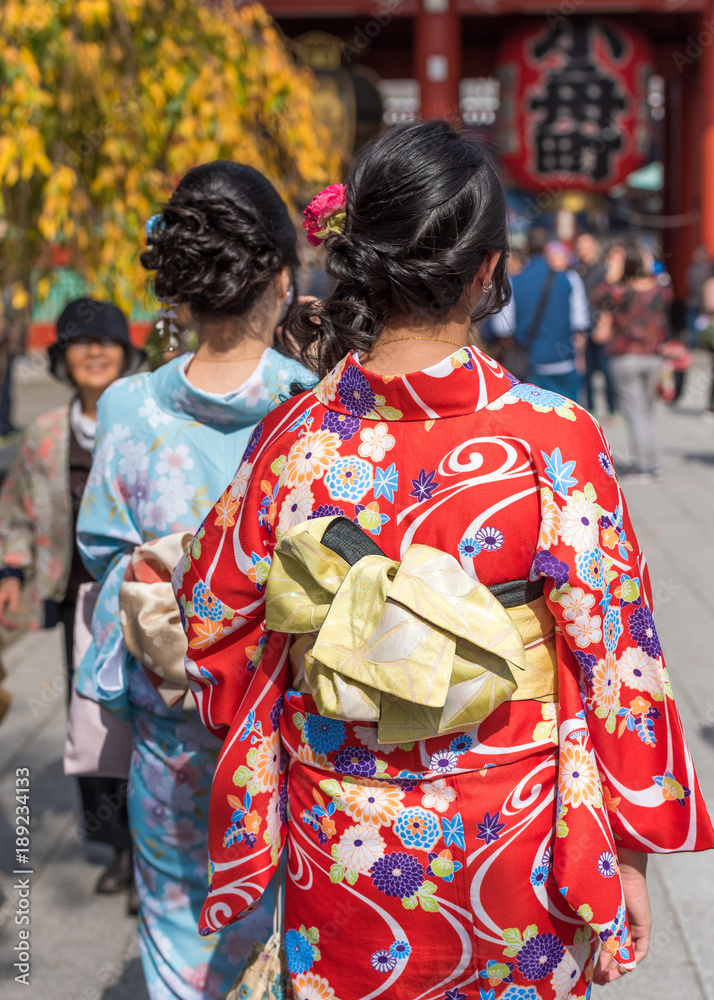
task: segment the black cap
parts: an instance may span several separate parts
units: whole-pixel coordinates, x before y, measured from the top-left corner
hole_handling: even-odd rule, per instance
[[[120,308],[112,303],[102,302],[85,297],[69,302],[57,320],[57,341],[48,348],[51,374],[63,381],[68,381],[64,356],[66,348],[74,341],[80,338],[101,339],[110,338],[123,347],[126,359],[123,375],[130,374],[139,368],[145,357],[144,352],[133,346],[130,340],[127,320]]]

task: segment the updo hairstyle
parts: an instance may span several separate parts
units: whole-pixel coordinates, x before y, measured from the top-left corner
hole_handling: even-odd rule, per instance
[[[249,166],[226,160],[219,160],[192,168],[180,182],[147,236],[147,250],[141,254],[141,263],[148,270],[155,271],[154,288],[159,300],[188,303],[194,316],[240,316],[249,310],[267,288],[273,278],[286,266],[290,269],[294,288],[298,263],[296,233],[286,205],[274,187],[260,172]]]
[[[507,267],[506,205],[501,184],[482,146],[466,139],[444,120],[394,126],[365,149],[352,171],[347,186],[345,230],[326,238],[326,271],[335,283],[334,293],[322,303],[295,304],[285,324],[301,352],[303,362],[322,377],[350,351],[369,353],[387,322],[398,318],[423,324],[443,322],[475,278],[489,251],[502,253],[494,272],[492,289],[480,301],[475,321],[500,310],[510,297]]]

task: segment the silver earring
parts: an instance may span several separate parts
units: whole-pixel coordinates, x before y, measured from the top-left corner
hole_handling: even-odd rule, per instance
[[[483,281],[482,284],[482,288],[485,294],[492,290],[493,284],[492,280],[487,281],[489,282]]]
[[[175,322],[177,315],[175,309],[175,304],[171,302],[161,303],[157,311],[158,320],[156,324],[159,332],[159,340],[167,339],[166,347],[162,349],[169,353],[174,353],[180,350],[179,328]]]

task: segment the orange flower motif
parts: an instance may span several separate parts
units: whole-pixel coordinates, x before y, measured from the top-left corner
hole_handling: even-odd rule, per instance
[[[190,628],[188,644],[190,648],[204,650],[208,648],[233,629],[225,630],[222,622],[217,622],[209,620],[198,622],[190,622]]]
[[[604,785],[602,790],[603,792],[603,798],[608,810],[614,813],[617,813],[619,809],[619,805],[621,801],[621,797],[617,796],[613,796],[608,786]]]
[[[295,442],[289,452],[283,475],[285,485],[291,488],[300,485],[308,485],[314,481],[321,479],[330,466],[339,456],[340,438],[334,433],[322,431],[306,433]]]
[[[358,822],[380,826],[388,826],[392,824],[399,814],[404,794],[399,788],[378,783],[374,784],[358,782],[345,786],[344,792],[340,797],[345,807],[347,814]]]
[[[539,549],[547,550],[557,542],[562,525],[561,512],[554,500],[553,492],[544,486],[541,490],[541,523],[538,544]]]
[[[277,731],[262,741],[258,748],[253,767],[253,777],[262,792],[271,792],[278,787],[280,763],[280,746],[279,735]]]
[[[559,769],[559,782],[562,804],[577,807],[581,805],[592,806],[598,806],[601,801],[601,796],[599,778],[592,754],[580,745],[566,744],[561,751]]]
[[[601,539],[604,546],[611,549],[615,548],[619,543],[619,534],[614,527],[610,526],[610,527],[603,529],[601,533]]]
[[[292,979],[292,986],[295,1000],[335,1000],[335,994],[328,981],[312,972],[301,973]]]
[[[239,505],[239,501],[231,498],[230,493],[224,493],[215,508],[217,515],[215,521],[216,525],[224,530],[234,525],[235,521],[235,514]]]
[[[336,833],[336,825],[334,820],[330,817],[323,817],[321,821],[321,829],[328,839],[332,838]]]
[[[245,815],[243,822],[247,833],[256,834],[259,832],[262,821],[261,817],[257,810],[253,810]]]

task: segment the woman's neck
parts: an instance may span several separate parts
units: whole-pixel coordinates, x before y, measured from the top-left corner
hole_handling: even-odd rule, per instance
[[[96,421],[97,417],[97,403],[104,389],[98,389],[83,387],[78,389],[78,396],[82,415]]]
[[[359,360],[367,370],[379,375],[398,375],[421,370],[434,364],[451,354],[460,347],[465,347],[469,342],[472,323],[470,311],[442,324],[418,325],[396,321],[385,325],[379,338],[370,352]]]
[[[195,323],[199,342],[198,348],[186,371],[189,382],[197,388],[221,395],[239,388],[254,371],[263,353],[271,344],[275,325],[272,315],[267,316],[264,309],[254,309],[243,317],[210,317],[197,319]]]

